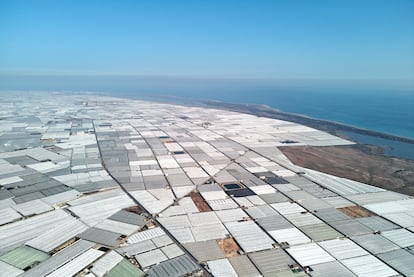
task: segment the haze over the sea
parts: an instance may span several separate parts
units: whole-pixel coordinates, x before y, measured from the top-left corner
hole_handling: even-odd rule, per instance
[[[284,111],[298,113],[407,137],[414,138],[414,0],[365,0],[329,1],[325,0],[199,1],[117,1],[79,0],[45,1],[3,0],[0,4],[0,90],[36,90],[99,91],[127,97],[149,97],[156,98],[160,95],[213,99],[224,101],[266,104]]]
[[[284,79],[280,80],[258,79],[204,79],[198,78],[115,76],[40,76],[12,77],[0,78],[0,89],[5,90],[76,91],[89,91],[136,99],[159,100],[166,97],[177,97],[193,99],[206,99],[237,103],[249,103],[264,104],[283,111],[302,114],[313,117],[337,122],[405,137],[414,138],[414,90],[391,82],[378,81],[374,84],[365,80],[311,80],[294,80]]]

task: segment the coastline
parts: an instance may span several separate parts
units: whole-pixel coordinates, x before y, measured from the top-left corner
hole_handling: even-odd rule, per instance
[[[330,121],[325,119],[314,118],[303,114],[285,112],[264,104],[237,103],[208,99],[204,99],[165,95],[147,95],[143,97],[143,95],[115,95],[120,98],[141,100],[187,106],[191,106],[220,109],[238,112],[264,117],[288,121],[300,124],[326,132],[339,137],[353,141],[359,145],[372,145],[378,148],[374,153],[378,155],[382,155],[388,157],[394,157],[414,161],[414,138],[405,137],[368,129],[357,127],[334,121]],[[104,95],[111,96],[115,96],[111,93],[104,93]]]
[[[213,100],[185,99],[172,96],[154,99],[154,101],[187,106],[194,106],[227,110],[264,117],[290,121],[317,129],[356,142],[355,145],[323,147],[297,146],[281,147],[280,149],[294,164],[329,174],[368,184],[392,191],[414,196],[414,189],[412,185],[414,180],[414,153],[407,156],[405,152],[406,148],[414,149],[414,139],[406,138],[329,121],[309,117],[305,115],[283,112],[266,105],[254,104],[230,103]],[[370,138],[385,140],[385,145],[379,144],[362,142],[349,137],[349,132]],[[400,147],[399,151],[390,154],[386,149],[392,146]]]
[[[241,103],[227,102],[217,100],[209,99],[190,98],[186,97],[166,95],[148,96],[148,95],[144,97],[135,95],[121,95],[116,97],[127,99],[137,99],[157,102],[177,104],[187,106],[198,106],[222,109],[254,115],[289,121],[304,125],[330,133],[337,136],[346,137],[337,132],[340,131],[345,131],[384,139],[393,141],[397,141],[412,144],[414,145],[414,138],[406,137],[384,132],[358,127],[340,122],[312,117],[304,114],[287,112],[278,109],[264,104]],[[111,93],[103,93],[106,95],[115,96]]]
[[[339,136],[338,131],[346,131],[364,135],[376,137],[388,140],[397,141],[412,144],[414,144],[414,139],[386,133],[352,126],[338,122],[315,118],[300,114],[284,112],[263,104],[251,104],[229,103],[213,100],[203,100],[202,102],[208,106],[216,108],[223,108],[228,110],[246,113],[258,116],[260,116],[289,121],[315,128]]]
[[[279,148],[294,164],[303,167],[368,184],[389,190],[414,196],[414,149],[412,140],[348,126],[339,123],[316,119],[297,114],[286,113],[264,105],[251,104],[229,103],[217,101],[175,97],[150,97],[126,96],[110,94],[90,93],[86,95],[107,96],[111,97],[102,101],[117,102],[127,102],[131,100],[143,100],[155,103],[162,103],[193,107],[212,108],[233,111],[257,116],[283,120],[294,122],[330,133],[337,136],[339,132],[344,132],[348,130],[356,130],[368,137],[382,139],[392,137],[392,140],[387,140],[381,144],[363,143],[353,140],[357,144],[337,146],[299,146],[291,145]],[[400,147],[400,152],[394,152],[398,155],[389,155],[387,147]],[[412,154],[408,159],[404,150]],[[72,93],[67,94],[82,95],[82,93]],[[183,109],[184,114],[187,109]],[[342,136],[346,139],[351,138]]]

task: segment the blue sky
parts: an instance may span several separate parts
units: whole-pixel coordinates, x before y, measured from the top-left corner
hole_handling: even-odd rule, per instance
[[[395,79],[414,80],[414,1],[386,0],[337,0],[238,1],[121,1],[64,0],[54,1],[42,0],[36,1],[0,0],[0,73],[4,74],[147,75],[235,77],[269,78],[370,79]]]

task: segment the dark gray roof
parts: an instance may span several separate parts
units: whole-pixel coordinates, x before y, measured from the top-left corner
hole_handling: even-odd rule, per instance
[[[343,213],[334,208],[329,208],[325,209],[321,209],[316,212],[315,215],[321,219],[326,222],[331,222],[336,221],[349,219],[349,217]]]
[[[33,185],[29,186],[26,186],[21,188],[17,188],[9,191],[13,194],[13,195],[17,197],[21,196],[35,192],[39,191],[39,189]]]
[[[267,231],[279,230],[282,229],[293,228],[294,226],[282,216],[280,215],[273,215],[271,216],[263,217],[256,220],[259,225]]]
[[[139,226],[143,226],[145,223],[144,221],[145,217],[131,212],[121,210],[110,217],[109,218],[109,219],[117,221],[131,224]]]
[[[401,228],[399,226],[383,218],[376,216],[371,216],[369,217],[357,218],[356,220],[374,231],[383,231]]]
[[[108,231],[92,227],[78,235],[78,237],[86,240],[91,241],[105,245],[113,247],[117,245],[118,243],[118,239],[121,235],[122,234],[115,233]]]
[[[277,193],[273,193],[263,194],[259,195],[260,198],[268,204],[279,203],[283,202],[287,202],[289,200],[287,197],[280,193],[276,192]]]
[[[324,209],[328,209],[332,207],[331,205],[323,200],[318,198],[319,199],[306,199],[300,202],[302,203],[299,204],[305,208],[310,211],[316,211]]]
[[[343,237],[343,235],[328,225],[324,223],[319,223],[321,224],[316,224],[297,227],[310,238],[314,241],[322,241],[336,238]]]
[[[8,198],[12,198],[13,197],[13,193],[12,195],[7,189],[0,189],[0,200],[3,200]]]
[[[233,267],[239,277],[243,277],[260,276],[260,273],[254,265],[246,255],[241,255],[229,258],[228,259],[229,261]]]
[[[288,254],[281,249],[273,249],[271,250],[262,251],[248,254],[248,256],[253,262],[262,274],[264,275],[278,272],[288,270],[290,269],[289,265],[296,264],[289,256]]]
[[[414,272],[414,255],[406,250],[400,249],[399,250],[388,252],[378,255],[378,257],[386,263],[388,264],[401,273],[407,276],[411,276]]]
[[[207,240],[209,241],[192,242],[188,243],[184,243],[182,244],[191,254],[193,256],[200,262],[201,262],[218,259],[223,258],[225,257],[223,253],[217,243],[216,240]]]
[[[14,202],[17,204],[26,202],[37,199],[45,197],[45,195],[38,191],[37,191],[17,197],[13,198]]]
[[[330,225],[336,229],[340,232],[349,237],[352,236],[365,234],[373,232],[372,231],[372,230],[356,221],[355,219],[349,219],[345,220],[330,222]]]
[[[157,265],[150,269],[147,273],[149,277],[173,277],[184,276],[200,270],[200,267],[195,263],[186,255],[182,255],[182,256],[163,262]]]
[[[56,186],[42,190],[41,189],[41,193],[47,196],[55,195],[56,194],[67,191],[73,189],[63,185],[59,185],[57,186]]]
[[[18,164],[22,166],[32,164],[39,162],[38,161],[30,157],[25,155],[26,156],[19,156],[11,157],[4,159],[6,160],[10,163],[14,164]]]
[[[355,275],[347,269],[347,268],[337,261],[331,261],[333,262],[329,262],[320,264],[312,265],[311,268],[312,269],[311,274],[312,277],[322,277],[326,276],[345,277],[354,277]]]
[[[119,186],[115,183],[108,183],[100,182],[97,182],[93,183],[88,183],[75,186],[73,186],[75,189],[83,193],[88,192],[98,191],[102,189],[115,187]]]
[[[19,177],[23,179],[22,181],[5,185],[6,188],[22,187],[29,186],[39,183],[48,181],[49,180],[53,180],[48,177],[39,173],[33,173],[25,175],[20,174],[20,171],[19,173]]]
[[[67,262],[91,248],[94,244],[94,243],[82,240],[78,240],[78,241],[71,245],[45,261],[24,273],[22,276],[44,276],[48,274],[57,268],[61,266]]]
[[[393,243],[381,235],[377,234],[367,234],[365,235],[352,237],[351,239],[364,248],[374,254],[384,253],[385,252],[394,250],[399,249],[399,246]]]

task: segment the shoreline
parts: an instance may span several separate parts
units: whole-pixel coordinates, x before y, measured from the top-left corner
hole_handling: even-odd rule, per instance
[[[294,113],[283,111],[265,104],[249,103],[244,103],[226,102],[218,100],[193,98],[170,95],[151,95],[115,94],[110,92],[100,91],[59,91],[59,93],[68,94],[84,94],[100,96],[108,96],[122,99],[126,99],[148,101],[175,104],[186,106],[196,106],[216,108],[245,113],[253,115],[277,119],[289,121],[307,126],[327,132],[334,135],[344,137],[337,131],[346,131],[392,141],[402,142],[414,145],[414,138],[374,130],[325,119],[316,118],[300,113]],[[7,90],[8,93],[25,92],[22,90]],[[39,93],[43,93],[47,91],[32,91]]]
[[[369,136],[380,138],[387,140],[402,142],[412,144],[414,144],[414,139],[382,132],[358,127],[341,123],[339,122],[332,121],[310,117],[306,115],[301,114],[284,112],[264,104],[256,104],[230,103],[213,100],[202,100],[202,103],[214,108],[222,108],[233,111],[246,113],[254,115],[283,120],[305,125],[317,129],[325,131],[334,135],[338,136],[338,131],[346,131]]]
[[[400,153],[387,153],[386,148],[393,144],[403,145],[403,143],[414,145],[414,139],[407,138],[346,125],[341,123],[312,118],[305,115],[283,112],[266,105],[254,104],[230,103],[213,100],[185,99],[171,96],[152,100],[152,101],[196,107],[213,108],[249,114],[256,116],[284,120],[308,126],[355,142],[355,145],[343,146],[320,147],[304,146],[287,146],[280,149],[294,164],[329,174],[368,184],[395,192],[414,196],[413,181],[413,174],[414,158],[410,156],[398,155]],[[383,146],[378,144],[361,142],[352,137],[348,137],[344,132],[362,135],[373,138],[380,138],[386,140],[391,145]],[[355,170],[349,170],[351,166]]]
[[[189,106],[198,106],[222,109],[270,118],[278,119],[293,122],[324,131],[334,135],[344,137],[337,131],[346,131],[368,136],[380,138],[387,140],[406,143],[414,145],[414,138],[406,137],[384,132],[358,127],[335,121],[333,121],[311,117],[304,114],[286,112],[264,104],[240,103],[226,102],[217,100],[209,99],[186,98],[184,97],[168,95],[163,95],[140,97],[131,97],[131,95],[123,95],[115,97],[121,97],[119,98],[152,101],[162,103],[168,103]],[[105,95],[114,96],[109,93]]]
[[[326,132],[335,136],[343,138],[354,142],[358,145],[369,145],[377,147],[377,151],[370,152],[371,154],[384,156],[384,157],[404,159],[410,161],[414,161],[414,139],[410,138],[353,126],[333,121],[311,117],[303,114],[291,113],[282,111],[264,104],[236,103],[225,102],[217,100],[190,98],[185,98],[178,96],[163,95],[157,98],[153,96],[149,97],[131,97],[131,95],[117,96],[125,99],[137,99],[161,103],[175,104],[185,106],[211,108],[219,109],[249,114],[256,116],[283,120],[296,123]]]

